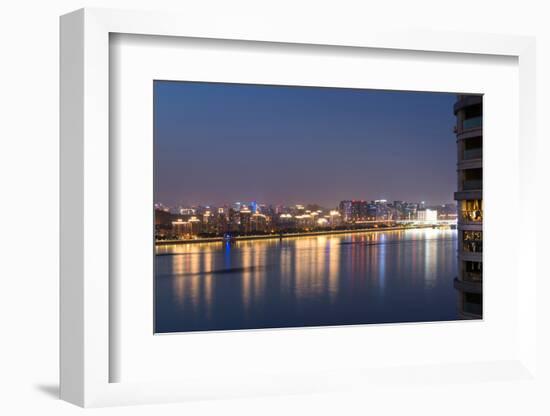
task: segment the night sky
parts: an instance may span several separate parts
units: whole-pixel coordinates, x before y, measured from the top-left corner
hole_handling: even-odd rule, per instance
[[[345,199],[425,201],[429,204],[452,203],[456,182],[456,140],[452,129],[454,124],[453,105],[457,96],[448,93],[404,92],[354,89],[296,87],[211,83],[154,81],[155,201],[171,207],[178,205],[221,205],[241,201],[288,205],[316,203],[331,209]]]

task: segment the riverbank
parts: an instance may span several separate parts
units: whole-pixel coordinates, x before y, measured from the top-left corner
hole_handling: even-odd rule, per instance
[[[253,236],[236,236],[230,241],[244,241],[255,240],[280,239],[326,235],[343,234],[350,234],[370,232],[399,231],[404,230],[433,228],[433,225],[417,225],[415,226],[402,226],[378,228],[368,228],[344,230],[333,230],[297,233],[261,235]],[[222,242],[227,241],[222,237],[215,237],[213,238],[205,238],[182,240],[161,240],[155,241],[155,245],[158,246],[178,244],[190,244],[205,243]]]

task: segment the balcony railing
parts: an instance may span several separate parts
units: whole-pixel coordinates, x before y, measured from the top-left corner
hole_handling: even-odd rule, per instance
[[[478,116],[478,117],[469,118],[464,120],[462,126],[464,131],[465,130],[479,128],[482,126],[482,116]]]
[[[469,241],[463,241],[463,247],[462,247],[464,252],[477,253],[482,253],[482,241],[480,240],[471,240]]]
[[[465,160],[478,159],[482,157],[482,148],[477,148],[473,149],[465,149],[463,152],[463,160]]]
[[[482,180],[464,180],[463,183],[463,190],[481,190],[482,188]]]
[[[467,282],[477,283],[482,281],[482,273],[478,272],[464,272],[463,275],[463,280]]]

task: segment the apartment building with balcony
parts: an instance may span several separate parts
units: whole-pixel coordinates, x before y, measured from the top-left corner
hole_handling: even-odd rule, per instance
[[[482,162],[483,136],[482,130],[483,108],[481,95],[458,95],[454,108],[456,119],[455,129],[457,148],[457,190],[455,194],[458,212],[458,274],[454,281],[454,285],[458,292],[458,305],[461,316],[466,319],[482,319],[482,305],[483,225],[483,200],[482,196],[483,180],[483,166]]]

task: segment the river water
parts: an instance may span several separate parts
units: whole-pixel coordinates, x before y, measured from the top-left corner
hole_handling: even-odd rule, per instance
[[[187,244],[162,246],[156,247],[155,266],[155,333],[171,332],[361,324],[457,320],[457,294],[453,287],[453,280],[457,272],[457,230],[418,229],[417,230],[372,232],[265,240]]]

